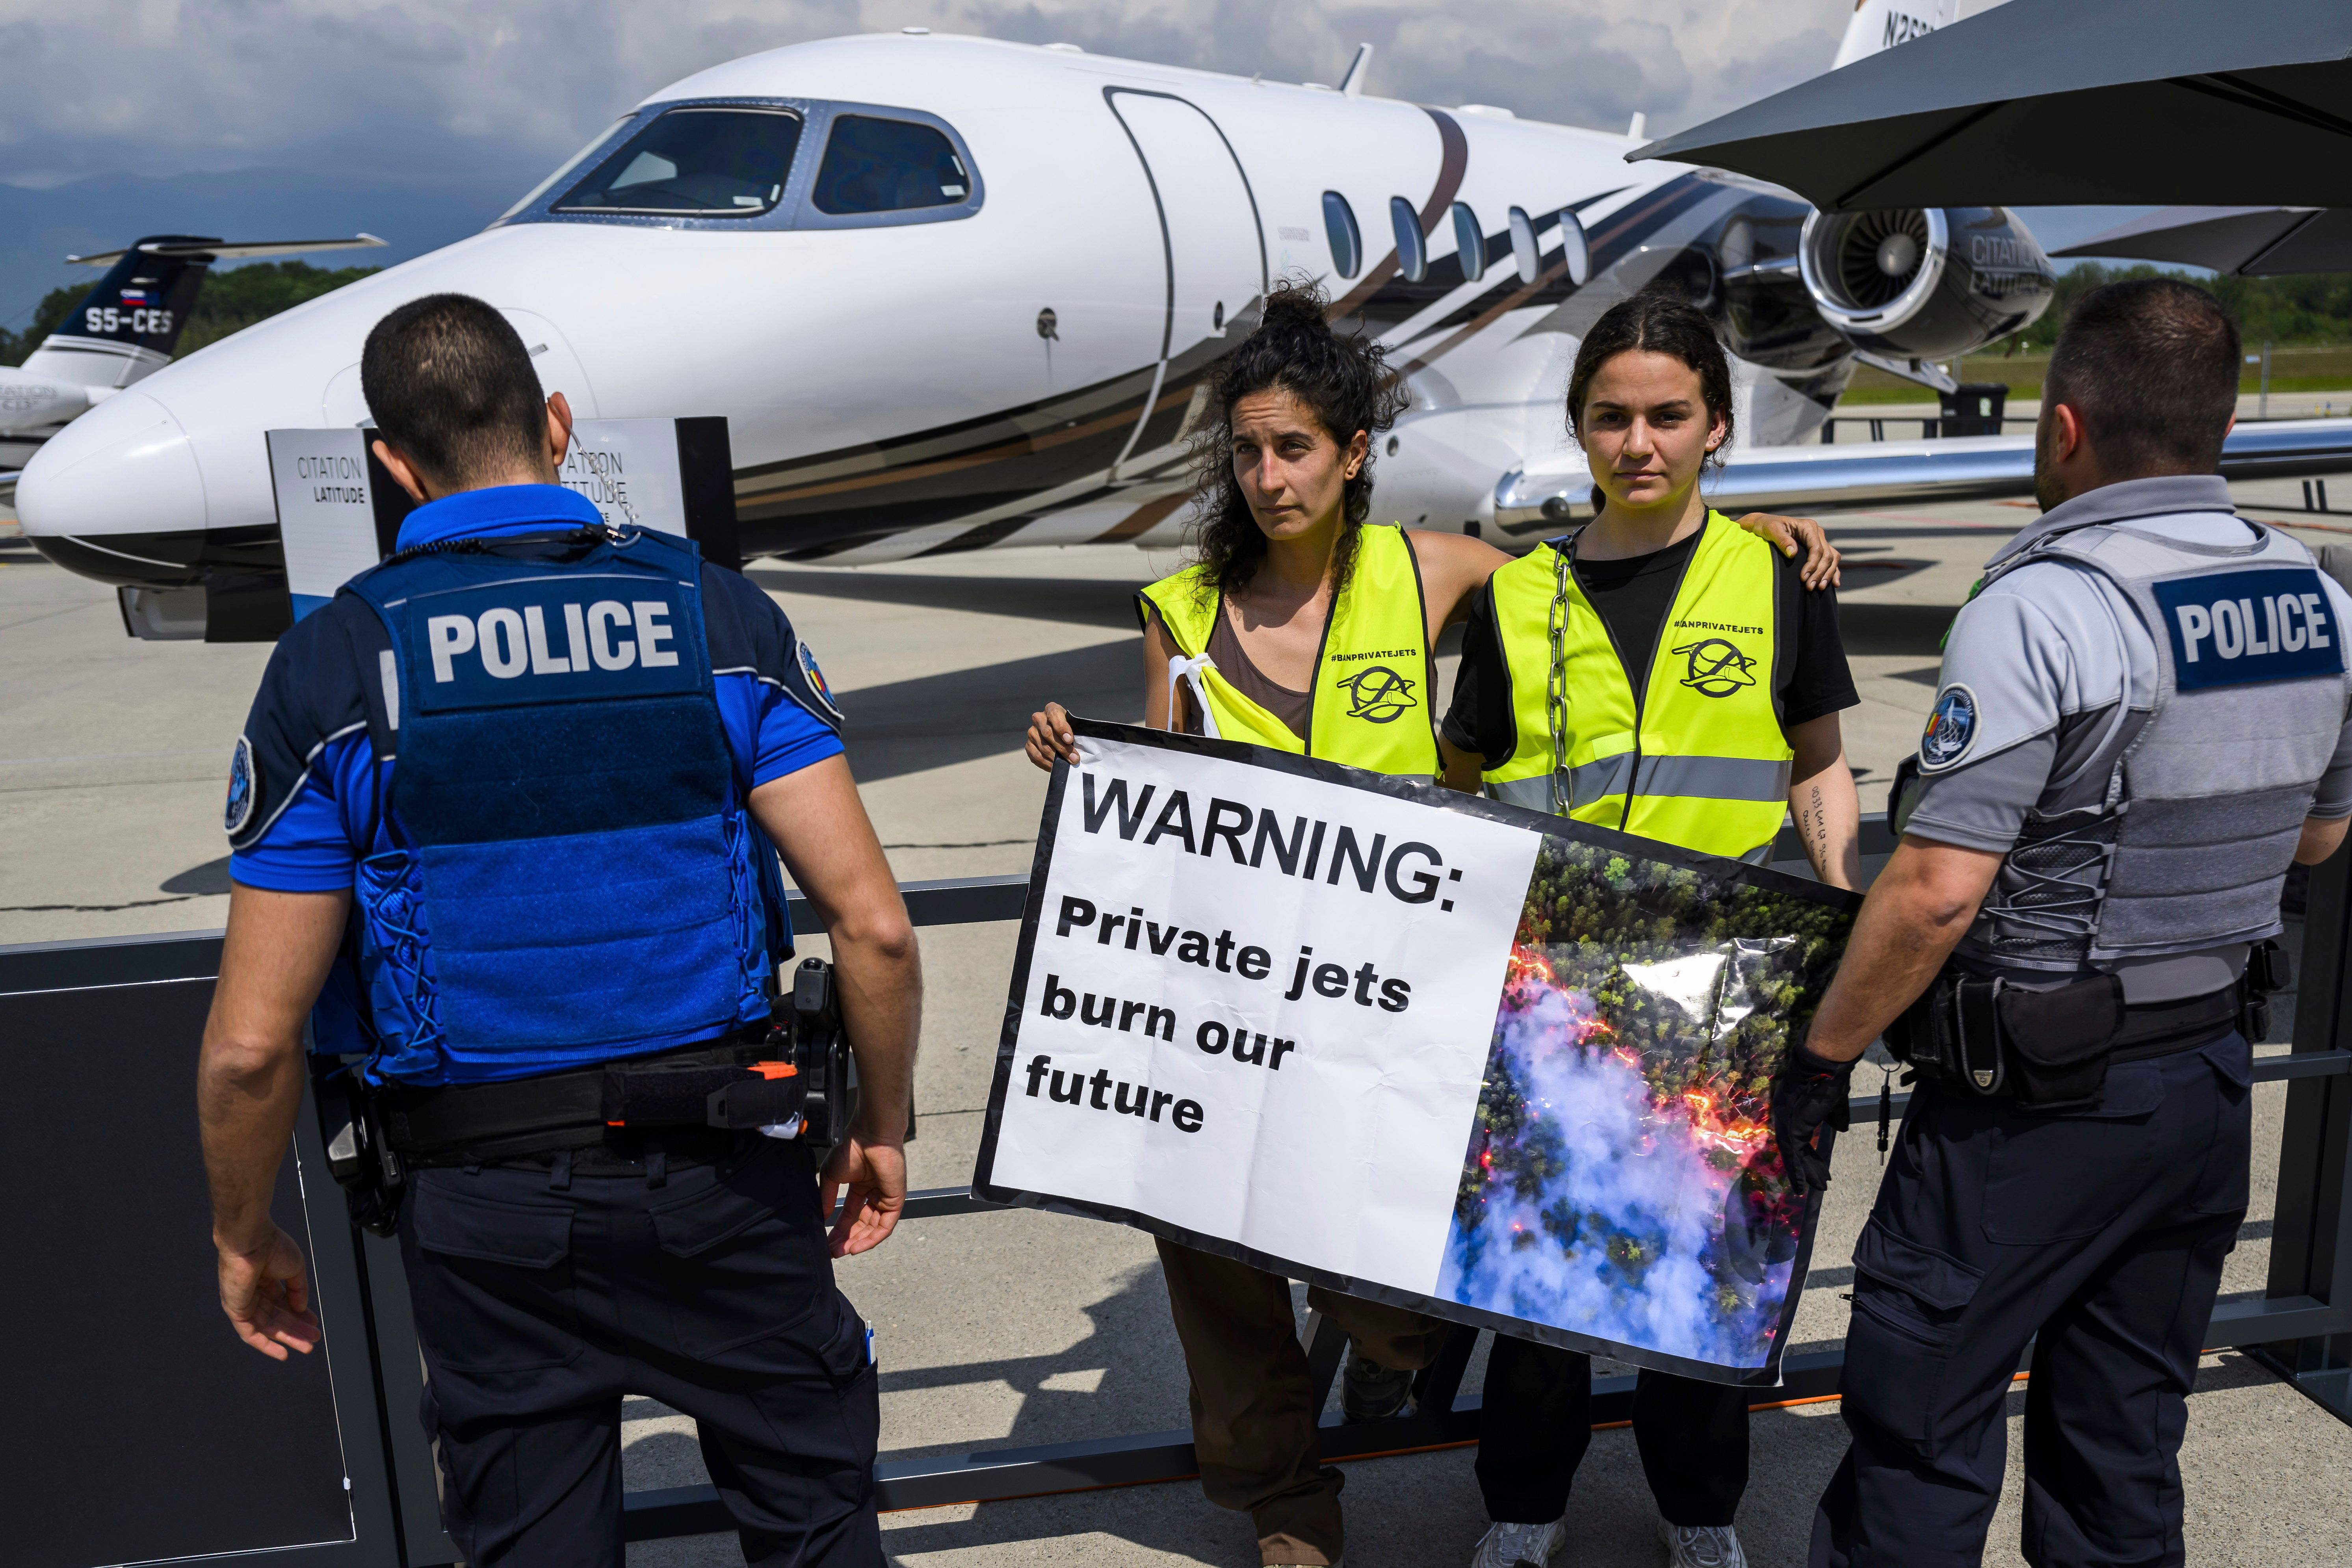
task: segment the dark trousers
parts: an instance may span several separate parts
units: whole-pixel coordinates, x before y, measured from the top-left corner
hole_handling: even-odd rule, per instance
[[[445,1524],[470,1568],[622,1568],[620,1410],[625,1394],[647,1395],[694,1417],[709,1474],[738,1528],[747,1563],[781,1568],[881,1568],[872,1467],[879,1431],[877,1386],[863,1321],[835,1286],[806,1150],[753,1135],[714,1163],[652,1162],[634,1174],[595,1174],[516,1165],[416,1171],[398,1233],[429,1378],[422,1418],[439,1447]]]
[[[1318,1461],[1318,1418],[1307,1359],[1297,1333],[1289,1280],[1244,1263],[1162,1240],[1157,1245],[1189,1375],[1192,1426],[1204,1493],[1217,1506],[1252,1513],[1264,1563],[1328,1564],[1342,1556],[1341,1471]],[[1442,1320],[1312,1286],[1307,1300],[1349,1334],[1353,1350],[1393,1370],[1417,1370],[1433,1362],[1451,1330]]]
[[[1498,1522],[1543,1523],[1560,1518],[1565,1511],[1573,1477],[1591,1443],[1591,1358],[1586,1354],[1496,1334],[1484,1384],[1476,1475],[1489,1518]],[[1730,1525],[1748,1479],[1748,1390],[1643,1370],[1637,1379],[1632,1422],[1644,1472],[1664,1518],[1679,1526]]]
[[[1819,1505],[1811,1555],[1816,1568],[1978,1563],[2006,1468],[2006,1397],[2028,1340],[2035,1344],[2025,1406],[2023,1556],[2038,1568],[2181,1563],[2183,1498],[2177,1460],[2190,1392],[2222,1265],[2248,1202],[2251,1051],[2234,1034],[2204,1048],[2111,1068],[2102,1105],[2071,1112],[2029,1112],[2011,1102],[1924,1091],[1914,1100],[1872,1216],[1856,1245],[1853,1308],[1840,1388],[1852,1446]]]

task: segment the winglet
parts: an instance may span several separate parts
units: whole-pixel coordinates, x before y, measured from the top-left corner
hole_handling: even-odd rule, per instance
[[[1360,44],[1357,51],[1339,87],[1339,90],[1347,97],[1361,96],[1370,61],[1373,53],[1373,46],[1368,42]]]

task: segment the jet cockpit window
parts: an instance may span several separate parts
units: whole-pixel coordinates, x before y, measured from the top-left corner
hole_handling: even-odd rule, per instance
[[[1342,278],[1352,278],[1357,275],[1362,261],[1362,245],[1357,221],[1345,197],[1337,192],[1326,191],[1322,199],[1327,235],[1335,271]]]
[[[636,116],[633,113],[621,117],[593,139],[500,216],[500,222],[514,216],[534,204],[551,189],[567,177],[593,153]]]
[[[972,180],[952,142],[929,125],[866,115],[842,114],[835,118],[810,198],[819,212],[834,216],[890,212],[962,204],[970,198]]]
[[[669,110],[621,146],[554,206],[553,211],[688,214],[707,217],[753,216],[771,211],[782,197],[802,129],[801,117],[789,111],[742,107],[688,108]]]

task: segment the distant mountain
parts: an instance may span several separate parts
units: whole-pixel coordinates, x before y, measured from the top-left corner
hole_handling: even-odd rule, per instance
[[[546,172],[533,169],[436,176],[394,175],[347,170],[326,174],[279,169],[248,169],[222,174],[192,174],[163,177],[116,174],[90,176],[42,191],[0,184],[0,326],[22,328],[45,293],[60,285],[98,279],[96,271],[63,264],[65,255],[117,248],[144,235],[177,232],[252,240],[342,237],[365,230],[389,241],[388,248],[361,253],[326,253],[314,259],[329,268],[348,261],[391,266],[481,230]]]

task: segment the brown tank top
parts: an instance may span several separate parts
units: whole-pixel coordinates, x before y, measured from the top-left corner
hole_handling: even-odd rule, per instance
[[[1255,666],[1242,645],[1221,598],[1218,614],[1204,651],[1213,660],[1219,672],[1240,692],[1282,721],[1304,744],[1312,706],[1312,692],[1297,691],[1276,685]],[[1179,700],[1182,711],[1180,731],[1195,735],[1204,733],[1201,714],[1187,685],[1179,684]]]

